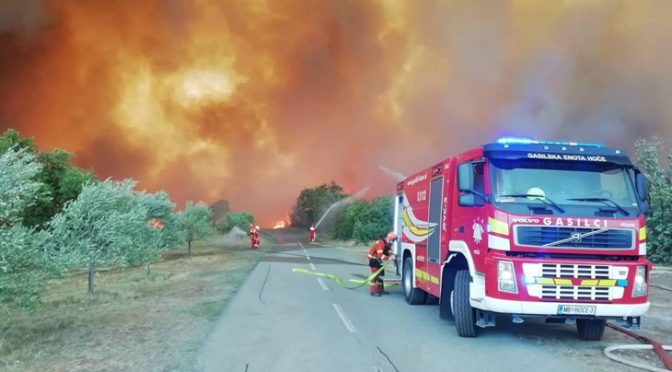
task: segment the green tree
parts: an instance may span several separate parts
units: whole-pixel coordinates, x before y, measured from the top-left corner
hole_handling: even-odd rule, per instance
[[[173,212],[175,205],[165,192],[161,191],[153,194],[144,192],[135,193],[139,205],[147,211],[145,218],[146,223],[146,227],[143,231],[145,236],[136,244],[132,248],[125,256],[126,264],[134,266],[143,265],[147,274],[150,274],[150,263],[157,260],[162,252],[168,249],[173,249],[181,245],[183,239],[181,230],[176,216]]]
[[[393,199],[388,196],[382,196],[374,199],[363,212],[357,216],[353,229],[353,238],[361,242],[367,242],[381,238],[392,229],[393,221]]]
[[[254,224],[255,220],[254,216],[247,212],[242,211],[240,212],[232,212],[228,213],[225,217],[224,222],[221,228],[222,232],[226,233],[230,231],[235,227],[242,229],[243,231],[247,231],[249,224]]]
[[[345,208],[341,217],[336,223],[334,227],[334,237],[338,239],[347,240],[352,239],[355,225],[360,216],[364,214],[368,210],[370,206],[368,202],[361,200],[356,200]]]
[[[58,270],[58,261],[50,257],[50,251],[44,248],[44,243],[48,241],[47,233],[37,232],[22,225],[23,211],[38,199],[41,184],[35,180],[35,175],[41,171],[41,165],[36,162],[33,154],[26,148],[14,147],[5,150],[0,157],[0,302],[17,307],[29,307],[38,302],[48,275],[52,272]]]
[[[39,198],[43,197],[40,192],[42,184],[34,178],[42,169],[41,165],[37,162],[34,155],[25,149],[8,149],[0,157],[0,226],[11,226],[17,223],[23,222],[24,210],[34,205]]]
[[[47,152],[39,152],[32,138],[21,137],[20,133],[13,129],[7,129],[0,138],[0,154],[10,149],[20,149],[35,156],[37,162],[41,164],[41,171],[34,176],[41,184],[40,192],[32,205],[24,210],[22,219],[25,226],[43,226],[57,213],[62,209],[65,203],[76,198],[81,190],[83,184],[94,180],[93,175],[74,166],[70,162],[70,154],[62,150],[57,149]]]
[[[23,149],[30,153],[34,154],[38,153],[37,147],[34,142],[33,138],[26,137],[22,137],[19,131],[10,128],[5,131],[0,138],[0,153],[3,153],[9,149],[13,149],[18,150]]]
[[[51,151],[39,153],[37,158],[43,167],[41,172],[35,177],[43,184],[42,193],[45,197],[40,198],[35,205],[25,211],[25,224],[29,226],[42,226],[61,210],[68,201],[73,200],[79,195],[84,184],[95,180],[91,173],[83,171],[70,163],[70,154],[62,150],[56,149]]]
[[[317,187],[305,189],[301,191],[294,206],[290,217],[292,226],[297,227],[307,228],[313,224],[315,224],[330,205],[348,196],[343,192],[343,188],[333,181],[329,184],[324,184]]]
[[[67,204],[49,223],[53,236],[54,243],[59,250],[67,255],[72,265],[88,267],[88,293],[94,293],[96,269],[102,265],[114,265],[123,263],[139,244],[143,244],[148,237],[147,208],[139,203],[133,189],[137,183],[133,180],[113,181],[109,179],[99,183],[89,183],[84,186],[77,199]]]
[[[208,206],[202,203],[194,203],[189,200],[186,204],[185,209],[178,216],[180,225],[182,229],[188,250],[188,256],[192,257],[192,243],[196,241],[204,239],[214,234],[215,231],[211,223],[212,217],[212,211]]]
[[[663,152],[663,140],[655,137],[649,140],[640,139],[636,143],[636,156],[639,167],[648,178],[650,194],[650,204],[653,214],[647,218],[647,257],[655,262],[666,263],[672,263],[672,217],[672,169],[669,164],[666,170],[661,163],[660,158]],[[667,155],[668,163],[672,162],[672,150]]]

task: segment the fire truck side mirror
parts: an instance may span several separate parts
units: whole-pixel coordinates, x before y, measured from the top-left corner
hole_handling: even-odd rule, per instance
[[[649,188],[647,179],[645,175],[638,171],[635,175],[635,180],[637,196],[639,200],[640,209],[643,214],[647,216],[652,216],[652,211],[649,204]]]
[[[648,199],[648,192],[649,194],[648,186],[648,182],[645,175],[641,172],[637,172],[635,178],[638,197],[640,202],[646,202]]]
[[[474,184],[474,176],[473,167],[471,163],[465,163],[458,166],[458,190],[461,192],[469,192],[473,190]]]

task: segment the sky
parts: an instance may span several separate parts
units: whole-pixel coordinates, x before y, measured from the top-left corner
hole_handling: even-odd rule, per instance
[[[395,191],[394,172],[409,174],[473,146],[490,142],[505,134],[544,139],[598,142],[632,151],[634,140],[654,136],[672,139],[672,16],[672,0],[559,1],[517,0],[504,1],[280,0],[222,1],[218,0],[152,1],[3,0],[0,4],[0,129],[13,128],[34,139],[41,149],[61,148],[71,153],[75,163],[102,178],[135,178],[149,191],[164,189],[181,208],[186,200],[228,200],[233,210],[250,211],[267,227],[286,217],[301,189],[335,181],[352,194],[370,185],[368,197]]]

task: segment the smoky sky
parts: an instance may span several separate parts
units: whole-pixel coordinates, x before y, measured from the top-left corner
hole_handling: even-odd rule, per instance
[[[4,0],[0,5],[0,128],[15,128],[34,138],[42,149],[57,147],[72,152],[75,163],[100,177],[135,178],[148,190],[164,189],[181,205],[187,200],[229,200],[233,210],[249,210],[267,225],[284,218],[301,189],[334,180],[351,193],[371,185],[369,196],[393,192],[396,179],[382,169],[408,174],[465,149],[507,135],[598,142],[631,150],[635,139],[655,135],[672,138],[672,63],[672,1],[421,1],[268,1],[162,0],[146,1]]]

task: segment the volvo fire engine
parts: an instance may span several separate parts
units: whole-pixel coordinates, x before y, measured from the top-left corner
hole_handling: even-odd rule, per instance
[[[646,235],[645,216],[649,214],[647,180],[623,151],[598,144],[503,138],[494,143],[490,143],[449,158],[408,177],[396,186],[394,229],[401,238],[395,249],[401,270],[401,284],[407,302],[412,305],[438,302],[440,318],[453,320],[459,337],[475,337],[481,328],[494,326],[498,314],[507,315],[515,323],[522,323],[526,317],[543,317],[549,322],[576,324],[579,337],[586,340],[600,340],[604,331],[605,320],[612,319],[623,325],[638,327],[642,315],[649,309],[648,284],[652,265],[646,258]]]

